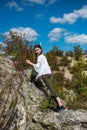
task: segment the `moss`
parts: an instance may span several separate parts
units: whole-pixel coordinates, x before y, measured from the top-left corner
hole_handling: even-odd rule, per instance
[[[74,101],[68,100],[67,104],[66,102],[68,108],[71,109],[75,110],[78,109],[82,109],[87,110],[87,107],[85,98],[81,98],[80,95],[76,95],[78,96],[73,100]]]
[[[56,107],[56,103],[55,99],[50,97],[51,98],[45,97],[47,98],[44,98],[42,102],[40,104],[40,109],[43,110],[50,109],[54,109]]]
[[[49,126],[49,130],[58,130],[58,128],[56,128],[54,123],[50,123]]]

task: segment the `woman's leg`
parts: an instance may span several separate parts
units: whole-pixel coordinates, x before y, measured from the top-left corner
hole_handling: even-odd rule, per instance
[[[56,98],[57,103],[59,106],[60,108],[62,106],[62,102],[61,102],[60,98],[59,98],[57,93],[51,84],[51,82],[48,75],[44,75],[43,77],[42,75],[42,79],[46,85],[49,89],[51,93],[52,96]]]
[[[34,69],[33,67],[30,78],[30,82],[34,82],[37,75],[37,73]]]
[[[57,102],[60,107],[62,106],[62,103],[59,97],[57,95],[56,100]]]

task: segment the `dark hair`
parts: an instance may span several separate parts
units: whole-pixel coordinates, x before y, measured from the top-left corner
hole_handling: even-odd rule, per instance
[[[41,45],[37,44],[33,47],[35,48],[33,49],[38,48],[42,49]]]
[[[37,44],[34,46],[34,50],[36,48],[40,48],[41,49],[41,53],[42,53],[42,49],[41,45]]]
[[[42,47],[38,44],[37,44],[34,46],[34,50],[36,48],[40,48],[41,49],[41,53],[39,54],[42,54]],[[37,53],[36,55],[36,59],[35,64],[37,61]]]

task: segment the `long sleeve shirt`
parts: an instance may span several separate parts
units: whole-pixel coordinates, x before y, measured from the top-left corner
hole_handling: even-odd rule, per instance
[[[52,74],[50,67],[46,58],[43,54],[42,54],[37,57],[37,62],[38,63],[34,64],[34,68],[35,70],[38,74],[36,78],[37,78],[43,75],[48,74]]]

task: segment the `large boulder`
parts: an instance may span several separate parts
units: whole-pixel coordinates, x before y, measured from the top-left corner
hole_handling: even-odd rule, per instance
[[[32,70],[28,69],[21,72],[15,71],[15,69],[13,63],[10,59],[3,56],[0,56],[0,130],[87,130],[87,111],[83,110],[68,110],[68,109],[57,112],[57,113],[52,110],[45,110],[43,112],[40,108],[40,104],[45,97],[44,93],[33,84],[30,84],[29,82],[29,78]]]

